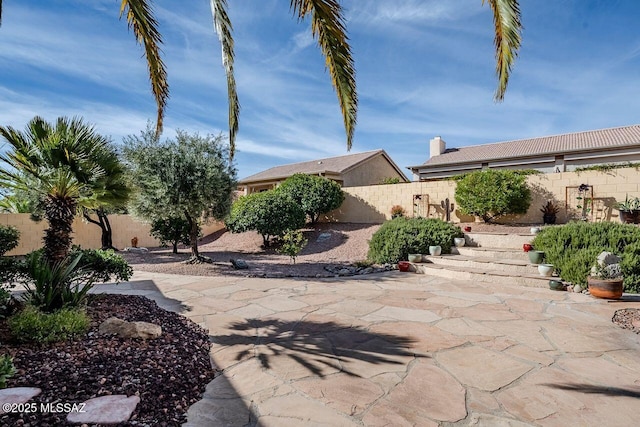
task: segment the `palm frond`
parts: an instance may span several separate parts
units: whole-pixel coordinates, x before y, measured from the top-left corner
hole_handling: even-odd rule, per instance
[[[0,24],[1,26],[2,18],[2,0],[0,0]]]
[[[496,101],[500,101],[504,99],[504,95],[506,91],[511,70],[521,44],[521,33],[522,29],[521,18],[518,0],[482,0],[488,2],[494,14],[495,36],[494,40],[496,51],[496,72],[498,79],[498,85],[494,97]]]
[[[129,28],[133,31],[137,41],[144,46],[145,54],[147,60],[152,90],[158,107],[156,127],[156,133],[158,136],[162,132],[164,111],[169,94],[169,88],[167,80],[167,74],[165,65],[161,57],[160,46],[162,43],[162,38],[158,28],[158,24],[153,14],[150,0],[122,0],[120,11],[120,18],[126,13],[127,20]]]
[[[226,72],[228,94],[229,110],[229,134],[230,158],[233,158],[235,150],[235,140],[239,126],[238,122],[239,118],[240,106],[237,93],[234,72],[234,41],[232,35],[232,25],[228,16],[226,0],[210,0],[211,11],[213,19],[214,29],[219,39],[222,49],[222,62]]]
[[[354,63],[348,41],[342,8],[337,0],[291,0],[291,8],[300,20],[311,13],[313,37],[316,38],[326,60],[326,65],[329,70],[342,112],[345,129],[347,136],[347,150],[351,149],[357,118],[357,107],[358,101],[356,87]]]

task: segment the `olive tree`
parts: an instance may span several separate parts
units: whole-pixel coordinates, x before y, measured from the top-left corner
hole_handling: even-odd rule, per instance
[[[125,138],[124,154],[131,171],[131,178],[137,188],[132,207],[134,214],[151,222],[169,217],[182,218],[188,223],[191,252],[190,262],[209,261],[204,257],[200,256],[198,248],[198,237],[201,231],[202,222],[211,219],[222,220],[227,214],[231,205],[232,192],[236,183],[236,172],[229,159],[228,143],[222,135],[214,136],[202,136],[178,130],[175,139],[159,140],[150,127],[138,136],[130,136]]]

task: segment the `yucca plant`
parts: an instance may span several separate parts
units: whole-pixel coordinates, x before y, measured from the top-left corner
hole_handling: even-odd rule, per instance
[[[62,308],[66,305],[75,306],[85,297],[90,287],[80,288],[81,283],[74,282],[81,274],[83,270],[76,268],[82,257],[81,253],[72,258],[66,258],[51,265],[43,261],[40,252],[34,252],[27,258],[25,275],[30,279],[25,281],[26,293],[25,300],[43,312],[52,312]]]

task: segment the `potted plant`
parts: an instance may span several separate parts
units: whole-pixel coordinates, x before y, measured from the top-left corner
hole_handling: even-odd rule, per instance
[[[398,267],[399,271],[404,272],[408,272],[411,264],[407,261],[399,261],[398,263]]]
[[[400,217],[404,217],[406,213],[405,209],[402,206],[398,205],[393,205],[391,209],[391,218],[394,219]]]
[[[533,250],[529,250],[528,255],[529,259],[532,264],[541,264],[544,258],[544,251]]]
[[[553,264],[539,264],[538,267],[539,274],[542,276],[550,276],[553,274],[554,268]]]
[[[408,261],[412,263],[418,263],[422,262],[422,254],[408,254]]]
[[[435,246],[429,246],[429,251],[430,255],[434,256],[438,256],[441,255],[441,246],[437,245],[433,245]]]
[[[621,259],[617,256],[609,252],[602,252],[598,257],[596,265],[592,268],[591,275],[587,277],[588,288],[591,295],[598,298],[613,299],[620,299],[623,293],[623,282],[624,280],[621,268],[619,263]]]
[[[627,195],[624,202],[620,202],[615,205],[615,209],[619,210],[619,214],[621,222],[625,223],[640,224],[640,198],[636,197],[631,199]]]
[[[561,209],[552,202],[554,201],[548,201],[540,210],[543,214],[543,224],[556,224],[556,215]]]

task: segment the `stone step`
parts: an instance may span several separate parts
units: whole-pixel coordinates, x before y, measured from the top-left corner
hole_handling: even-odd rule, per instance
[[[417,263],[411,265],[410,270],[420,274],[428,275],[458,280],[467,280],[500,284],[544,288],[548,288],[548,283],[551,277],[544,277],[537,274],[517,275],[498,270],[484,269],[478,269],[466,267],[458,267],[454,266],[429,263]]]
[[[461,267],[476,270],[485,270],[500,271],[512,275],[534,275],[538,274],[537,265],[531,263],[527,260],[512,259],[506,258],[498,259],[490,257],[481,257],[458,255],[448,254],[444,254],[439,256],[427,256],[423,257],[423,262],[446,266]]]
[[[519,234],[497,233],[477,233],[472,232],[468,233],[464,233],[465,241],[465,246],[476,247],[486,247],[512,249],[522,249],[522,245],[525,243],[530,243],[535,236],[531,234]]]
[[[525,261],[529,261],[528,253],[524,252],[522,246],[518,249],[508,248],[475,247],[469,246],[464,246],[462,247],[451,247],[451,253],[453,254],[471,257],[490,258],[500,260],[507,259]]]

